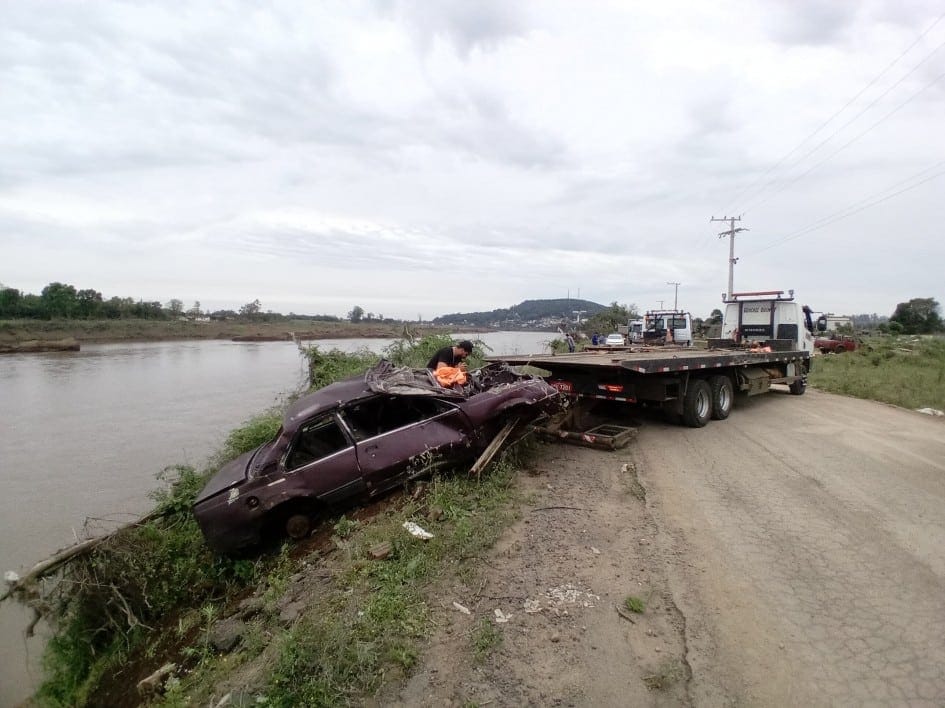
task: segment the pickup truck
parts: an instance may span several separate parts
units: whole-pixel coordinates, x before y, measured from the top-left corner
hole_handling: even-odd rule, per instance
[[[855,351],[857,348],[857,342],[855,338],[847,335],[834,335],[828,338],[816,338],[814,342],[814,347],[824,354],[833,353],[841,353]]]

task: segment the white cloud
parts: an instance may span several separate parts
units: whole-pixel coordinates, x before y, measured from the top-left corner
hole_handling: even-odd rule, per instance
[[[527,298],[573,296],[651,306],[673,298],[672,282],[680,282],[680,304],[701,315],[716,307],[727,280],[727,245],[709,216],[745,212],[735,288],[790,288],[818,310],[890,313],[898,301],[930,295],[945,303],[938,264],[943,261],[941,183],[933,181],[806,235],[797,232],[944,160],[940,125],[945,101],[945,64],[945,22],[941,22],[843,114],[779,165],[782,159],[912,44],[940,13],[933,1],[826,6],[822,3],[540,3],[387,1],[205,5],[100,3],[49,8],[25,0],[0,6],[0,247],[0,281],[33,293],[54,279],[116,295],[235,308],[258,297],[267,309],[344,314],[355,304],[395,317],[507,307]],[[925,58],[925,63],[849,126],[844,125]]]

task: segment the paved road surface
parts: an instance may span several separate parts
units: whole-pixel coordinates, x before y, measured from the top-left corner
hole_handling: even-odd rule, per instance
[[[671,559],[668,580],[677,605],[686,618],[686,652],[692,675],[688,694],[696,705],[945,705],[945,421],[893,407],[809,390],[802,398],[776,393],[751,399],[728,419],[694,431],[650,421],[644,428],[634,450],[666,559]]]

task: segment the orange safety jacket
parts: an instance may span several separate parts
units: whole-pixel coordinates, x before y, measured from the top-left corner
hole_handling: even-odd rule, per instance
[[[467,376],[466,371],[458,367],[453,367],[443,366],[433,371],[434,376],[439,384],[446,388],[450,388],[456,384],[464,385],[467,381]]]

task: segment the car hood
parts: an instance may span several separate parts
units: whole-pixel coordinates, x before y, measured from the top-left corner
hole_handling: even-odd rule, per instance
[[[202,502],[243,481],[247,478],[247,469],[253,458],[260,448],[242,454],[224,465],[208,482],[197,496],[195,500],[195,504]]]

